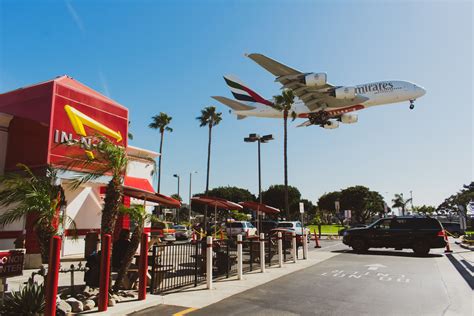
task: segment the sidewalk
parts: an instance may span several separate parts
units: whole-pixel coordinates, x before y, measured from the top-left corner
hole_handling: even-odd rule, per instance
[[[188,288],[178,292],[165,295],[152,295],[148,294],[146,301],[129,300],[131,301],[123,301],[114,306],[109,308],[108,311],[99,313],[98,310],[87,312],[96,315],[125,315],[145,309],[159,304],[174,305],[191,308],[201,308],[212,304],[231,296],[271,281],[291,273],[304,269],[328,259],[339,254],[329,252],[323,250],[341,244],[338,242],[322,248],[316,251],[309,251],[307,260],[298,260],[297,263],[285,263],[281,269],[277,266],[271,267],[266,267],[266,272],[262,273],[258,270],[244,275],[244,280],[237,280],[237,276],[227,279],[219,280],[214,282],[212,291],[207,289],[205,284],[195,287]],[[299,251],[300,258],[302,258],[302,250]]]

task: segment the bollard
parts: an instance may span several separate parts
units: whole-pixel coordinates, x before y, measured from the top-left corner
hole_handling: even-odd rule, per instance
[[[208,236],[206,242],[207,246],[206,253],[206,271],[207,289],[212,290],[213,280],[212,270],[213,266],[213,248],[212,250],[213,244],[213,240],[212,236]]]
[[[45,316],[52,316],[56,315],[56,301],[58,289],[58,278],[60,261],[61,241],[61,236],[52,236],[50,243],[50,251],[49,256],[48,271],[46,283],[45,300]]]
[[[443,229],[444,239],[446,242],[446,247],[444,252],[447,253],[451,253],[453,252],[450,248],[448,237],[446,233],[446,230]]]
[[[237,263],[238,275],[238,279],[241,280],[243,279],[243,255],[242,246],[243,248],[242,239],[242,235],[240,234],[238,235],[237,236],[237,258],[238,262]]]
[[[282,233],[280,232],[277,233],[278,248],[278,252],[279,268],[282,268],[283,264],[283,250]]]
[[[264,273],[265,271],[265,237],[264,233],[260,233],[260,264],[261,272]]]
[[[308,246],[308,242],[307,240],[308,236],[306,232],[303,235],[303,259],[307,259]]]
[[[138,300],[145,300],[146,298],[147,277],[148,267],[148,233],[142,233],[141,240],[140,248],[139,271],[139,283]],[[152,271],[153,275],[156,271]]]
[[[296,255],[297,257],[297,247],[296,236],[296,232],[293,231],[292,234],[292,249],[293,261],[295,264],[297,260]]]
[[[101,249],[100,266],[99,294],[98,305],[98,311],[106,311],[108,306],[109,296],[110,269],[111,241],[111,234],[104,234],[102,237]]]
[[[318,236],[315,228],[314,232],[315,238],[315,244],[314,248],[321,248],[321,246],[319,244]]]

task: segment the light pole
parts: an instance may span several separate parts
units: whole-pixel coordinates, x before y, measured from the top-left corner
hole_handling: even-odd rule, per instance
[[[176,177],[178,181],[177,184],[177,197],[180,198],[180,176],[178,174],[174,174],[173,177]],[[177,225],[179,222],[179,209],[178,207],[176,214],[177,214],[176,219],[177,217]]]
[[[259,134],[251,133],[253,134],[249,134],[249,136],[244,138],[244,142],[257,142],[258,144],[258,168],[259,198],[259,202],[262,203],[261,184],[261,152],[260,148],[261,143],[266,143],[274,139],[272,135],[271,134],[262,136],[258,135]],[[260,233],[261,231],[259,225],[260,222],[259,217],[259,211],[257,211],[257,223],[258,232]]]
[[[191,224],[191,205],[192,189],[192,175],[193,173],[197,173],[197,171],[191,171],[189,175],[189,221]]]

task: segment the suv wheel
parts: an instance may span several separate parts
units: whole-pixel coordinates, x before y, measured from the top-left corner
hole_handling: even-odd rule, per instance
[[[356,253],[366,253],[369,248],[366,242],[362,239],[355,239],[352,243],[352,245],[351,245],[353,249]]]
[[[428,244],[424,241],[417,241],[413,246],[413,250],[416,255],[421,256],[425,256],[429,254],[430,248]]]

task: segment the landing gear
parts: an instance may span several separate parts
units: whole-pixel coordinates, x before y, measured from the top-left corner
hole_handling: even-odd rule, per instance
[[[415,100],[410,100],[410,104],[409,109],[413,110],[415,106],[414,103]]]
[[[330,116],[328,112],[324,111],[320,111],[318,112],[310,113],[308,118],[311,123],[311,124],[323,126],[323,125],[328,124]]]

